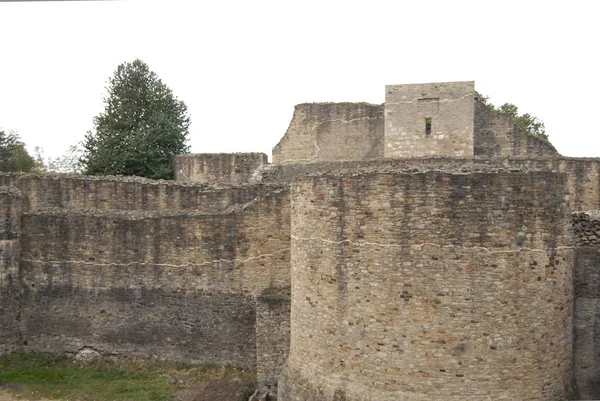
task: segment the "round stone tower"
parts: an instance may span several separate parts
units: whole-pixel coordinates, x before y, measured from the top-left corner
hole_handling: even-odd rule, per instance
[[[573,257],[564,176],[549,172],[511,172],[497,169],[490,171],[435,172],[397,171],[331,173],[298,179],[292,186],[292,298],[290,355],[279,385],[279,401],[363,401],[568,400],[572,365]]]

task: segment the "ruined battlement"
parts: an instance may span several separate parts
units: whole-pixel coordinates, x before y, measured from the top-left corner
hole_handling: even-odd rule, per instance
[[[105,355],[138,356],[196,363],[232,364],[256,369],[259,381],[280,379],[279,401],[324,401],[471,400],[494,399],[563,400],[600,398],[599,316],[600,304],[600,219],[600,158],[570,158],[559,155],[551,144],[521,131],[508,116],[490,109],[478,99],[472,82],[386,86],[386,103],[321,103],[297,105],[286,133],[273,150],[273,164],[261,153],[197,154],[174,157],[176,181],[62,175],[0,174],[0,352],[23,350],[75,353],[88,346]]]
[[[208,183],[214,184],[239,185],[246,183],[257,168],[268,162],[268,158],[266,154],[262,153],[206,153],[202,154],[192,154],[178,155],[173,158],[173,168],[176,181],[183,182]]]

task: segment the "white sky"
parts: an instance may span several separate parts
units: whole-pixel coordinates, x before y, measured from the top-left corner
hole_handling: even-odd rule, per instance
[[[28,147],[42,146],[47,156],[60,156],[69,145],[79,142],[93,126],[93,117],[103,110],[106,83],[120,62],[142,58],[187,106],[192,118],[190,145],[192,152],[262,151],[268,154],[286,131],[296,103],[338,101],[383,102],[385,84],[470,80],[476,80],[476,90],[490,97],[493,104],[511,102],[544,121],[551,141],[561,154],[569,156],[600,156],[600,132],[592,122],[598,107],[600,65],[598,47],[600,36],[600,1],[511,1],[449,1],[304,0],[300,1],[222,0],[180,2],[123,0],[102,2],[0,2],[0,128],[17,130]]]

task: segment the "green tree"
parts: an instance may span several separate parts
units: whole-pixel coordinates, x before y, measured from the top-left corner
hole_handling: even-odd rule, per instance
[[[516,125],[518,126],[533,136],[541,139],[548,140],[548,136],[545,131],[545,126],[543,122],[536,117],[528,113],[520,115],[518,112],[518,107],[513,104],[506,103],[500,106],[499,110],[513,117]]]
[[[27,152],[25,145],[20,139],[18,135],[14,132],[10,132],[0,131],[0,171],[5,172],[38,172],[39,168],[38,164],[34,158]]]
[[[107,87],[108,95],[104,100],[105,104],[105,111],[94,118],[95,130],[88,132],[82,144],[83,154],[81,161],[84,173],[95,175],[133,175],[156,179],[172,179],[171,157],[176,154],[188,153],[190,147],[186,145],[190,120],[186,105],[175,97],[172,92],[144,62],[138,59],[132,62],[119,65]]]
[[[513,118],[516,125],[528,133],[533,136],[548,141],[548,136],[545,131],[545,126],[543,122],[536,117],[528,113],[521,115],[519,115],[517,106],[511,103],[505,103],[497,109],[489,100],[489,97],[476,92],[476,98],[481,102],[493,110],[497,110],[510,116]]]

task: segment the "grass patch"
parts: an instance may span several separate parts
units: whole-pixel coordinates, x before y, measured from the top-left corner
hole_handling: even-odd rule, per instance
[[[43,397],[66,400],[106,401],[121,400],[160,401],[172,400],[177,391],[190,385],[215,380],[236,380],[251,384],[255,380],[254,372],[244,369],[211,365],[191,365],[161,362],[145,359],[104,358],[85,363],[60,355],[40,353],[13,353],[0,357],[0,383],[20,383],[30,392]]]

